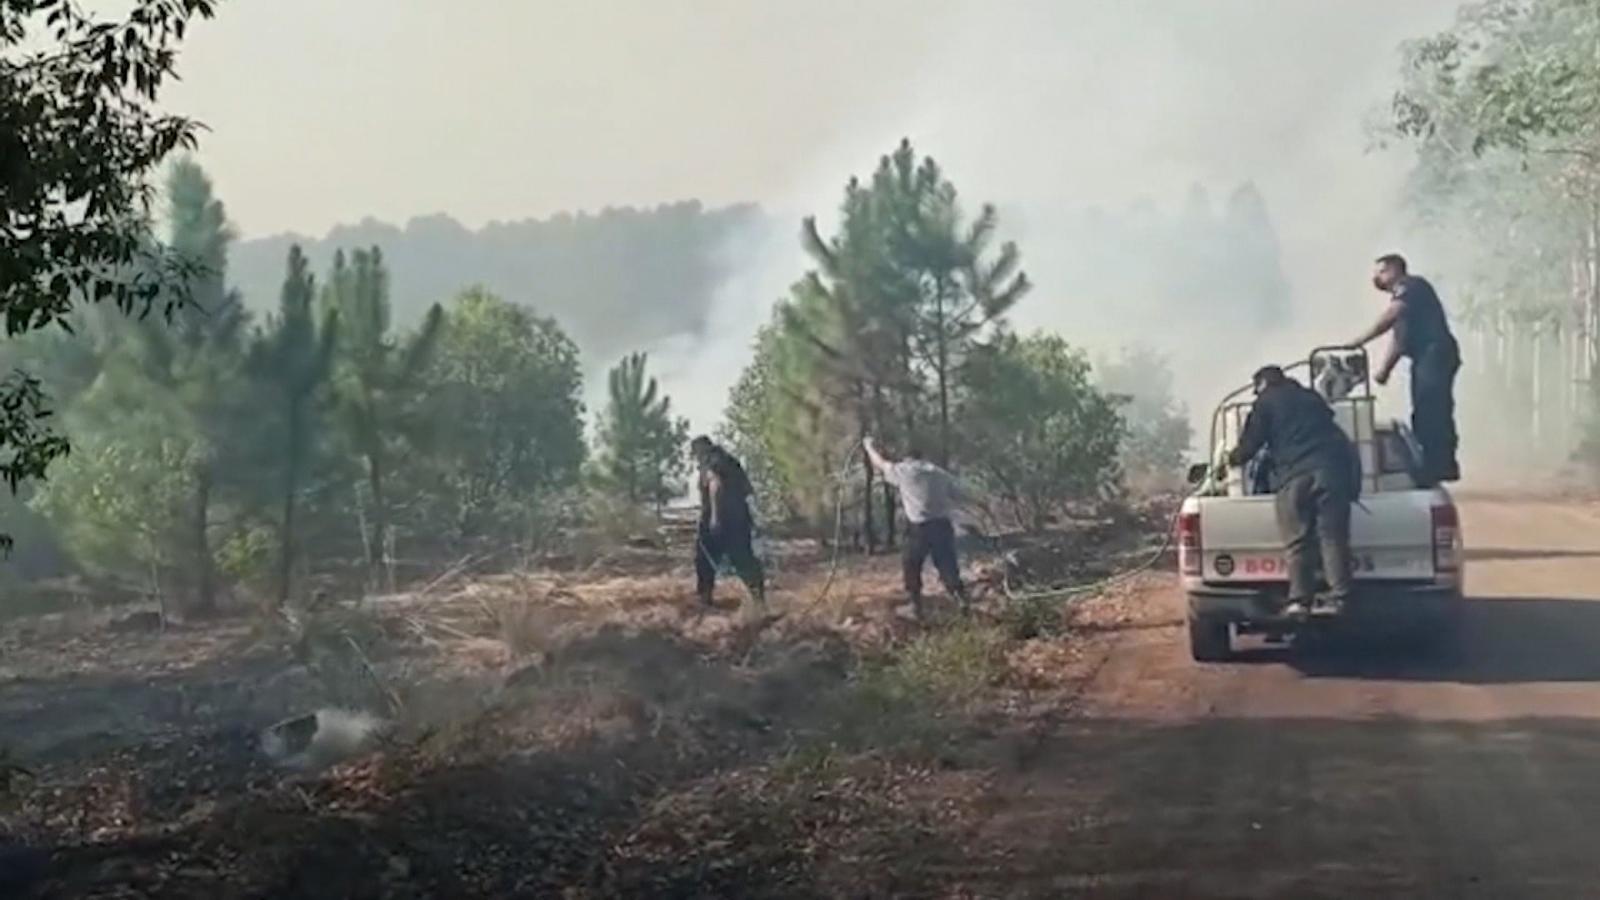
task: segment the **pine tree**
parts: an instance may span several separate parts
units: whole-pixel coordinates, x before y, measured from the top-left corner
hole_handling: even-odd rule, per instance
[[[277,435],[282,478],[278,568],[276,589],[279,606],[290,597],[293,567],[296,557],[296,515],[301,483],[312,437],[312,415],[316,393],[329,380],[337,337],[337,312],[331,308],[316,309],[315,279],[298,244],[288,254],[278,315],[259,336],[252,350],[252,367],[257,377],[270,386],[283,430]]]
[[[672,415],[670,398],[661,392],[656,379],[647,374],[647,354],[635,353],[626,357],[608,373],[608,402],[600,429],[599,477],[603,487],[631,504],[649,503],[658,508],[685,489],[681,479],[687,467],[683,451],[688,436],[688,421]]]
[[[918,161],[909,140],[903,140],[894,153],[882,160],[873,180],[873,195],[889,207],[888,265],[899,274],[896,280],[913,291],[911,304],[917,315],[916,342],[919,357],[932,372],[938,417],[937,461],[948,466],[951,449],[951,404],[957,369],[985,327],[1001,320],[1032,287],[1021,267],[1017,245],[1008,241],[991,253],[999,216],[993,206],[985,205],[969,224],[965,221],[955,188],[931,156]]]
[[[242,448],[237,430],[242,396],[243,341],[249,319],[239,295],[226,288],[227,247],[234,238],[221,201],[215,198],[210,180],[195,162],[185,159],[174,165],[168,180],[170,235],[168,244],[173,253],[199,267],[188,285],[188,301],[176,312],[169,326],[148,322],[138,330],[151,354],[152,371],[193,422],[198,444],[192,457],[194,490],[192,516],[195,589],[194,612],[207,613],[215,609],[215,561],[211,536],[213,507],[218,501],[217,493]]]
[[[801,238],[816,267],[793,288],[789,300],[781,307],[778,378],[787,401],[801,413],[786,420],[805,423],[785,451],[797,492],[826,490],[834,450],[870,432],[906,441],[916,437],[930,401],[937,434],[935,458],[947,464],[951,450],[951,416],[962,365],[971,351],[1030,288],[1014,244],[992,248],[998,215],[987,206],[969,223],[962,214],[954,187],[930,158],[919,161],[907,140],[882,159],[868,186],[853,179],[847,184],[838,234],[824,239],[811,218],[805,221]],[[870,549],[876,544],[871,467],[863,466],[861,530]],[[886,523],[893,528],[893,503],[885,488]]]
[[[779,391],[778,355],[781,321],[776,320],[759,329],[754,341],[752,358],[729,391],[728,401],[718,433],[719,440],[741,459],[752,484],[757,500],[768,514],[792,520],[801,513],[793,501],[795,493],[782,463],[782,448],[785,436],[782,418],[786,405]]]
[[[323,291],[323,312],[337,314],[340,336],[335,354],[334,385],[337,424],[366,470],[366,484],[372,519],[366,542],[370,583],[393,590],[393,539],[388,491],[391,462],[402,443],[423,428],[422,402],[425,374],[437,342],[444,314],[437,304],[430,308],[418,330],[402,341],[392,335],[388,277],[380,249],[355,250],[347,266],[342,252],[336,255],[333,271]]]
[[[244,337],[249,321],[239,296],[226,288],[227,247],[233,238],[222,203],[214,197],[211,182],[197,164],[185,159],[172,166],[167,179],[167,252],[185,261],[188,279],[173,288],[184,297],[168,322],[144,319],[122,322],[108,348],[108,357],[88,400],[104,413],[95,424],[106,431],[117,429],[125,416],[129,427],[160,424],[162,455],[184,467],[182,478],[168,485],[181,484],[187,496],[187,569],[192,591],[190,611],[201,615],[214,610],[216,599],[213,509],[235,488],[241,455],[247,447],[241,423],[250,403],[243,374]],[[99,477],[86,468],[84,477]]]

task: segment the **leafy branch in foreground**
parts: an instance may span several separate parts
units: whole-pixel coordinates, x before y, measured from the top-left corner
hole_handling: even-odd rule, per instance
[[[170,310],[184,302],[183,284],[191,280],[196,263],[160,247],[150,236],[151,173],[174,149],[195,147],[198,124],[184,118],[156,112],[159,89],[173,75],[177,49],[191,20],[213,16],[213,0],[139,0],[122,20],[105,20],[83,11],[71,0],[0,0],[0,315],[10,336],[56,324],[68,328],[67,315],[81,302],[113,301],[121,310],[145,314],[157,303]],[[39,382],[20,374],[0,384],[7,426],[1,436],[8,484],[43,476],[50,461],[64,453],[67,444],[43,423],[47,411]]]

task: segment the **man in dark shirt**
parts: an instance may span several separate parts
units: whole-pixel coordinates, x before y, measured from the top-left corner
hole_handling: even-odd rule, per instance
[[[711,606],[718,568],[725,563],[730,564],[746,584],[757,607],[765,607],[764,570],[753,549],[753,519],[748,505],[753,492],[748,476],[736,457],[703,435],[691,441],[690,450],[698,468],[698,486],[700,505],[695,554],[695,567],[698,595],[703,606]]]
[[[1353,343],[1361,347],[1387,332],[1394,333],[1388,351],[1373,377],[1380,385],[1386,383],[1402,356],[1411,360],[1412,431],[1422,450],[1421,481],[1426,485],[1459,480],[1458,439],[1454,416],[1453,386],[1460,364],[1459,347],[1451,331],[1439,297],[1428,280],[1408,273],[1406,260],[1396,253],[1378,258],[1373,284],[1393,298],[1376,323]]]
[[[1257,395],[1237,447],[1227,456],[1230,466],[1242,466],[1265,447],[1271,456],[1279,532],[1285,542],[1289,579],[1287,616],[1305,615],[1314,596],[1316,580],[1311,550],[1314,541],[1319,543],[1324,577],[1330,589],[1323,602],[1335,610],[1349,596],[1352,582],[1352,557],[1350,547],[1350,509],[1359,489],[1358,459],[1351,441],[1337,423],[1331,408],[1319,394],[1286,377],[1279,366],[1266,366],[1256,372],[1253,381]]]

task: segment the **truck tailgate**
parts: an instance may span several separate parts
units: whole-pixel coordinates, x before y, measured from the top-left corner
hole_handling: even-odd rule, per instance
[[[1432,518],[1433,494],[1425,489],[1368,494],[1352,511],[1352,542],[1358,578],[1370,580],[1428,580],[1434,577],[1433,525]],[[1274,498],[1270,496],[1205,498],[1200,501],[1200,542],[1203,564],[1202,579],[1216,583],[1243,583],[1285,581],[1282,540],[1277,529]]]

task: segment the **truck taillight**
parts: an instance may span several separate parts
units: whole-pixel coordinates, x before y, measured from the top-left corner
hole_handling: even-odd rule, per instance
[[[1180,573],[1186,576],[1198,576],[1202,574],[1202,554],[1200,524],[1200,514],[1196,512],[1185,512],[1178,517],[1177,534]]]
[[[1457,509],[1452,505],[1432,507],[1433,556],[1435,571],[1442,572],[1458,570],[1460,563],[1461,537]]]

